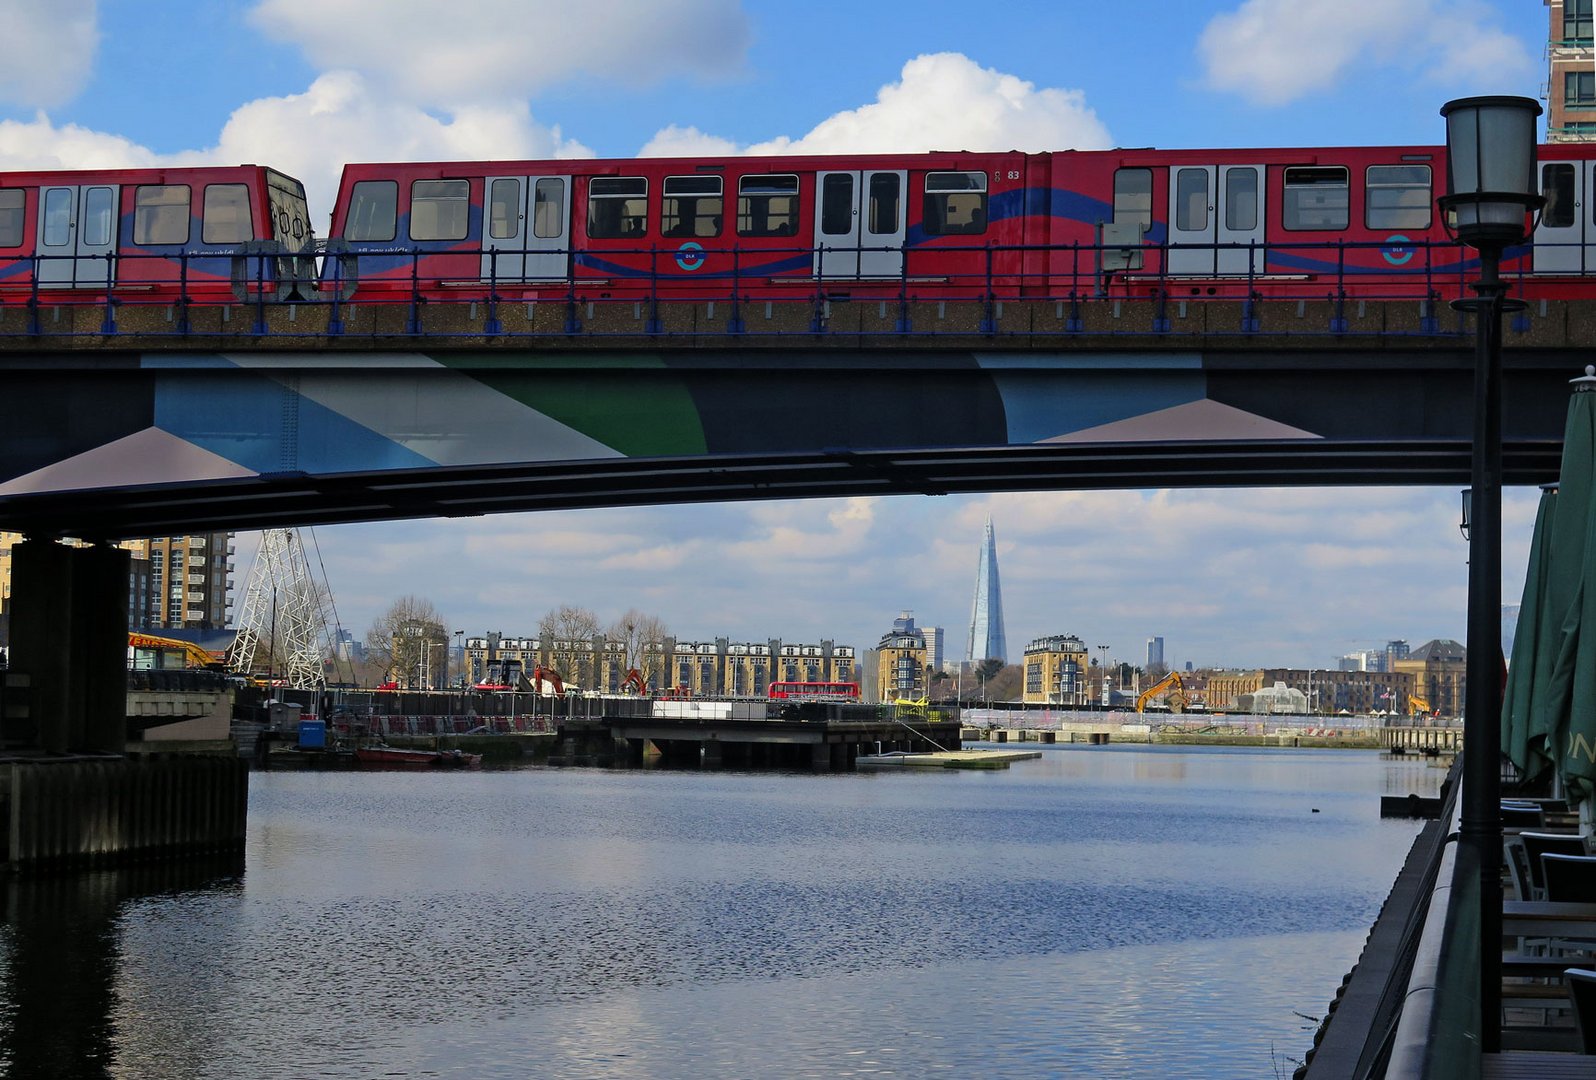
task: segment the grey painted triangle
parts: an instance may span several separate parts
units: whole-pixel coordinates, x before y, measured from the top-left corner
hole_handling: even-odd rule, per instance
[[[1107,424],[1057,435],[1040,441],[1044,443],[1196,441],[1224,440],[1319,439],[1323,436],[1211,400],[1204,399],[1148,413]]]

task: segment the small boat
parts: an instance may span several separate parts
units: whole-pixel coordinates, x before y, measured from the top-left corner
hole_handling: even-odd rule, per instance
[[[482,755],[470,754],[458,750],[398,748],[380,744],[356,748],[353,753],[357,767],[379,769],[477,769],[481,767]]]

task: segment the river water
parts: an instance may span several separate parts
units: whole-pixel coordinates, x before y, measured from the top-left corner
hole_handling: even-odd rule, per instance
[[[12,884],[0,937],[0,1063],[11,1077],[614,1077],[1287,1077],[1360,948],[1418,827],[1377,817],[1380,794],[1435,793],[1441,770],[1368,752],[1059,746],[1004,771],[820,774],[535,769],[476,773],[264,773],[252,775],[245,870],[200,885],[175,870]]]

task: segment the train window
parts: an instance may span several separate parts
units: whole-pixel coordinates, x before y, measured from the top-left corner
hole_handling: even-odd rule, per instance
[[[1575,167],[1569,163],[1552,163],[1542,166],[1542,193],[1546,202],[1541,218],[1541,225],[1550,228],[1566,228],[1575,224]]]
[[[360,181],[353,186],[350,204],[344,227],[344,239],[351,241],[393,241],[396,236],[397,181]]]
[[[57,187],[46,190],[41,243],[44,247],[63,247],[71,241],[71,235],[74,194],[71,189]]]
[[[723,219],[723,181],[720,176],[698,176],[665,177],[663,184],[661,235],[667,237],[715,237],[721,235]]]
[[[108,187],[91,187],[84,192],[82,217],[80,222],[79,243],[94,246],[105,246],[112,243],[116,210],[113,188]],[[185,196],[183,219],[183,243],[187,238],[187,187],[182,189]]]
[[[1338,230],[1347,228],[1349,217],[1349,170],[1344,167],[1304,167],[1287,167],[1284,176],[1282,223],[1287,230]]]
[[[566,216],[564,207],[565,199],[565,180],[560,178],[544,178],[537,181],[534,191],[534,236],[541,238],[558,238],[564,236]]]
[[[1372,229],[1427,229],[1431,222],[1431,168],[1426,165],[1398,165],[1394,166],[1370,166],[1366,172],[1366,225]]]
[[[647,179],[639,177],[595,177],[589,181],[589,198],[587,232],[591,238],[639,238],[647,234]]]
[[[494,239],[514,238],[519,234],[521,218],[521,180],[513,178],[498,178],[491,183],[489,194],[489,236]]]
[[[1233,167],[1224,170],[1225,224],[1226,230],[1247,231],[1256,229],[1258,222],[1258,171],[1252,167]]]
[[[418,241],[463,239],[467,236],[469,219],[469,182],[465,180],[416,180],[412,186],[410,222],[410,238]]]
[[[901,195],[901,177],[895,172],[876,172],[871,175],[869,189],[869,231],[878,235],[896,234],[899,230]]]
[[[821,232],[826,235],[848,235],[854,230],[853,220],[855,211],[854,186],[854,176],[850,173],[829,173],[823,177],[821,205]]]
[[[740,236],[767,237],[794,237],[798,230],[798,177],[794,175],[748,175],[740,178],[737,231]]]
[[[947,172],[927,173],[925,183],[924,228],[929,235],[977,235],[985,232],[988,218],[986,173],[980,172]]]
[[[190,230],[190,189],[185,185],[143,185],[136,188],[133,242],[138,245],[167,245],[188,243]]]
[[[25,227],[24,209],[25,205],[25,191],[21,189],[0,189],[0,247],[17,247],[23,243]]]
[[[207,243],[238,243],[254,239],[251,221],[248,186],[241,184],[212,184],[205,187],[202,226],[202,242]]]
[[[1176,178],[1176,228],[1183,231],[1203,230],[1209,228],[1209,174],[1207,169],[1177,169]]]
[[[1118,224],[1139,224],[1144,230],[1150,227],[1152,222],[1152,170],[1144,168],[1119,168],[1114,174],[1114,222]]]

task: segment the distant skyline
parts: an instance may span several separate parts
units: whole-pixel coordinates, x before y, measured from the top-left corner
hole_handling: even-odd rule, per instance
[[[1016,0],[994,17],[951,0],[785,5],[724,0],[610,0],[581,12],[538,0],[486,0],[450,7],[414,0],[169,0],[155,6],[68,0],[12,0],[7,4],[8,62],[0,72],[0,168],[264,162],[305,181],[321,232],[341,162],[685,153],[1054,149],[1116,146],[1221,147],[1441,142],[1440,104],[1467,93],[1541,94],[1547,9],[1521,0],[1195,0],[1148,9],[1063,0]],[[533,634],[541,614],[563,603],[591,608],[606,622],[633,608],[659,614],[681,638],[822,638],[867,648],[909,607],[923,624],[950,627],[949,656],[965,655],[971,552],[988,515],[998,526],[1009,641],[1069,632],[1137,663],[1151,634],[1166,637],[1166,663],[1315,666],[1389,640],[1463,637],[1467,551],[1458,533],[1456,488],[1053,493],[849,499],[583,511],[325,528],[315,532],[343,625],[360,636],[399,595],[425,596],[455,629]],[[1504,509],[1504,599],[1518,600],[1536,492],[1509,491]],[[257,537],[239,537],[238,596]]]

